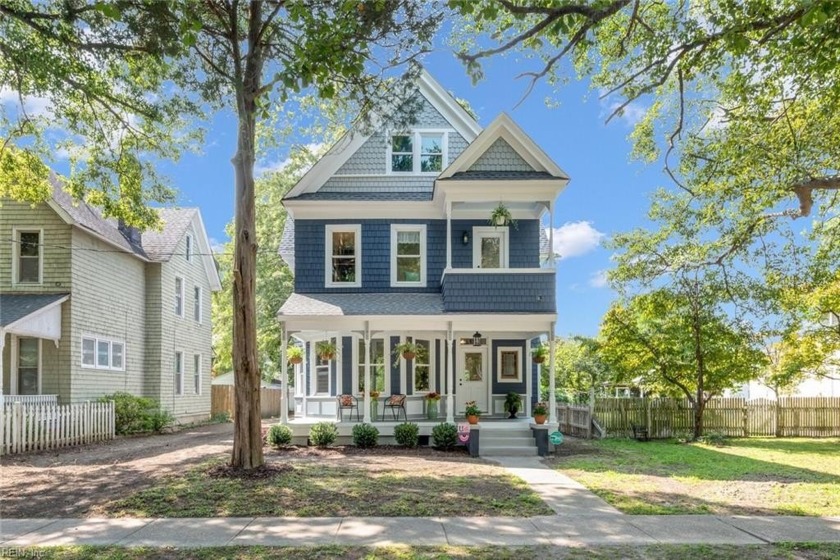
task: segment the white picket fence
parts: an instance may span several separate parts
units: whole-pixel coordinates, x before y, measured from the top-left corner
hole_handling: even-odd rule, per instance
[[[16,403],[0,408],[0,455],[19,453],[85,444],[113,439],[115,434],[115,417],[114,402],[104,403],[82,403],[65,405],[43,404],[26,404]]]

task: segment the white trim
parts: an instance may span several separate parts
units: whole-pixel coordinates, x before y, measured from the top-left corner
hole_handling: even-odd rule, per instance
[[[12,244],[14,245],[12,253],[12,275],[11,282],[13,286],[39,286],[43,284],[44,245],[44,232],[43,228],[35,227],[23,227],[17,226],[12,228]],[[22,246],[20,239],[21,233],[38,233],[38,278],[37,282],[20,282],[18,278],[19,272],[19,268],[20,250]]]
[[[451,268],[449,269],[444,269],[443,275],[450,274],[499,274],[500,269],[463,268]],[[529,274],[555,274],[557,270],[544,268],[510,268],[504,269],[504,273]]]
[[[496,372],[496,379],[497,383],[521,383],[523,380],[523,356],[522,347],[516,346],[498,346],[496,360],[497,367]],[[503,379],[501,375],[502,369],[502,352],[516,352],[517,356],[517,365],[518,375],[517,379]]]
[[[193,296],[193,320],[200,325],[203,323],[203,288],[198,285],[194,285]],[[196,291],[198,292],[198,297],[196,301]],[[196,312],[197,311],[198,316],[196,319]]]
[[[55,307],[60,305],[69,299],[69,294],[32,312],[3,327],[4,332],[14,332],[16,327],[27,320],[39,315]],[[26,336],[35,336],[39,338],[51,338],[46,336],[24,333],[20,333]]]
[[[106,371],[125,371],[127,359],[127,345],[124,340],[115,338],[85,333],[82,333],[79,344],[80,352],[80,367],[83,369]],[[94,342],[93,357],[93,364],[84,364],[84,344],[85,340],[90,340]],[[108,366],[101,366],[99,363],[99,343],[108,343]],[[122,346],[122,367],[113,367],[113,344],[118,344]]]
[[[307,392],[304,386],[304,393],[310,396],[330,396],[332,387],[331,379],[332,375],[331,371],[333,360],[328,360],[325,366],[320,364],[320,359],[317,355],[316,350],[317,342],[324,341],[330,341],[336,337],[336,347],[338,348],[338,337],[327,336],[329,337],[322,337],[316,341],[310,343],[310,366],[309,371],[310,391]],[[320,367],[327,367],[327,392],[318,392],[317,375],[317,369]],[[338,376],[338,369],[335,374]]]
[[[436,81],[428,71],[422,68],[418,82],[420,92],[426,99],[456,130],[469,144],[481,133],[482,128],[474,118],[459,104],[455,98]]]
[[[509,270],[509,254],[510,250],[509,231],[509,226],[473,226],[472,231],[473,261],[473,267],[477,269],[480,268],[481,256],[481,247],[480,238],[487,237],[498,237],[500,240],[500,268],[484,269],[493,272],[497,272],[501,270]]]
[[[437,177],[442,171],[448,167],[448,141],[449,133],[455,130],[448,128],[424,128],[420,126],[411,127],[408,131],[385,131],[386,153],[386,160],[385,164],[386,172],[385,177],[402,176],[426,176]],[[437,171],[421,171],[422,147],[423,136],[431,136],[434,135],[441,135],[441,169]],[[396,171],[392,170],[393,142],[393,136],[410,136],[412,141],[412,171]],[[409,152],[397,152],[402,155]]]
[[[412,365],[412,389],[411,394],[414,396],[424,396],[430,392],[436,391],[436,384],[435,382],[437,370],[436,365],[436,357],[435,346],[437,338],[436,337],[420,334],[421,335],[410,334],[412,341],[416,344],[418,339],[429,342],[429,350],[427,358],[427,366],[429,371],[428,390],[424,391],[416,389],[416,358]],[[407,392],[407,375],[402,381],[406,394]],[[400,361],[405,362],[405,360]]]
[[[427,226],[424,224],[391,224],[390,233],[390,277],[391,287],[425,287],[427,283]],[[418,281],[399,281],[397,278],[397,268],[398,256],[397,252],[398,236],[399,232],[418,232],[420,235],[419,245],[420,271],[420,276]]]
[[[361,287],[362,283],[362,228],[361,224],[327,224],[325,227],[325,240],[324,247],[325,267],[324,271],[325,287],[339,287],[352,288]],[[354,233],[355,237],[354,257],[355,261],[355,282],[338,282],[332,280],[332,262],[333,258],[332,233],[345,233],[350,232]]]
[[[187,233],[185,237],[185,258],[187,262],[192,262],[193,244],[193,238],[191,234]]]
[[[202,365],[203,355],[200,353],[193,353],[193,386],[194,394],[199,396],[202,395],[203,377],[203,369]],[[199,366],[196,372],[196,364]],[[199,383],[196,385],[196,380]]]
[[[211,291],[217,292],[221,290],[221,280],[219,274],[203,221],[200,210],[197,207],[193,216],[193,228],[197,235],[198,247]]]
[[[173,358],[174,356],[173,379],[174,396],[184,396],[184,382],[185,374],[184,365],[185,367],[184,358],[184,352],[181,350],[174,350]],[[178,377],[179,373],[179,365],[180,367],[180,378]]]
[[[371,335],[370,339],[372,347],[375,340],[383,340],[383,356],[384,376],[382,393],[379,398],[390,396],[391,387],[390,377],[391,359],[390,341],[391,333],[380,332],[375,335]],[[358,389],[361,379],[359,369],[364,368],[367,362],[363,362],[359,361],[359,342],[364,343],[365,341],[364,337],[355,333],[351,333],[352,345],[352,351],[353,361],[351,373],[352,394],[358,395]],[[375,376],[374,369],[375,364],[371,361],[371,381],[373,382]],[[369,350],[366,346],[364,359],[366,360],[370,354]],[[366,388],[366,393],[369,389],[370,388]]]
[[[42,394],[43,349],[42,339],[30,336],[19,336],[11,334],[10,365],[10,394],[15,395],[19,394],[19,373],[20,341],[21,338],[35,339],[37,342],[38,358],[37,377],[37,395]]]
[[[185,281],[184,277],[179,276],[175,276],[175,286],[176,290],[175,297],[176,297],[174,309],[175,315],[180,318],[185,318],[185,309],[186,305],[185,298]],[[180,311],[178,308],[178,299],[180,296]],[[178,293],[178,283],[180,280],[180,293]]]

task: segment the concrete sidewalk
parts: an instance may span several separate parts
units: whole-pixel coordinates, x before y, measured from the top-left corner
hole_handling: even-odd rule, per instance
[[[267,546],[343,545],[380,546],[400,544],[411,545],[527,545],[546,544],[562,546],[673,544],[765,544],[779,542],[840,542],[840,518],[721,516],[637,516],[600,514],[596,515],[552,516],[525,518],[472,517],[458,518],[389,518],[367,517],[321,518],[97,519],[0,519],[0,547],[56,546],[61,545],[94,545],[200,547],[260,545]]]

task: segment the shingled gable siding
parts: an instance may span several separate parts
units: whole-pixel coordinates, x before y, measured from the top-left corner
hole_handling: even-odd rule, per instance
[[[211,292],[202,257],[196,254],[189,262],[185,259],[186,247],[186,234],[180,241],[169,261],[150,267],[150,276],[158,276],[150,282],[155,289],[149,303],[159,311],[150,313],[157,321],[149,331],[150,349],[154,347],[153,363],[160,362],[160,368],[148,370],[148,375],[155,377],[147,384],[153,388],[159,378],[158,392],[155,396],[166,409],[182,420],[199,420],[209,417],[210,411],[211,387]],[[176,396],[174,383],[175,351],[184,352],[184,393]],[[174,309],[175,276],[184,278],[185,306],[183,318],[176,315]],[[193,286],[200,286],[203,311],[201,324],[194,320]],[[194,393],[194,354],[201,354],[201,367],[202,383],[200,396]],[[197,239],[196,233],[190,225],[186,233]]]
[[[502,138],[498,138],[478,159],[469,169],[471,171],[534,171],[533,167],[529,164]]]
[[[295,291],[301,293],[381,292],[439,292],[441,276],[446,263],[446,220],[349,220],[295,220],[295,245],[296,264]],[[362,224],[362,288],[325,288],[325,228],[326,224]],[[425,224],[427,228],[427,284],[425,288],[411,287],[392,287],[390,280],[390,224]],[[510,268],[539,268],[539,220],[519,220],[517,228],[510,228]],[[472,268],[472,226],[488,226],[487,220],[453,220],[452,227],[453,268]],[[463,246],[462,237],[464,230],[470,233],[470,244]]]

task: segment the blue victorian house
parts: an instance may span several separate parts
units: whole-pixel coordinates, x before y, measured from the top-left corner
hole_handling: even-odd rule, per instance
[[[385,127],[370,135],[349,133],[311,168],[283,200],[289,216],[280,253],[295,273],[295,291],[277,313],[285,331],[304,348],[304,362],[296,367],[293,424],[321,419],[381,420],[388,396],[397,395],[404,408],[387,410],[387,417],[425,418],[433,406],[447,422],[463,416],[466,402],[474,401],[483,412],[482,418],[503,417],[505,396],[512,391],[522,396],[520,411],[527,419],[539,395],[538,367],[530,355],[542,336],[553,344],[556,317],[554,254],[541,220],[553,218],[556,198],[569,182],[568,176],[505,113],[483,128],[425,71],[417,84],[422,103],[414,125],[395,130]],[[413,359],[404,359],[396,347],[407,342],[417,346]],[[511,221],[490,222],[491,214],[501,206],[509,211]],[[425,399],[430,392],[442,394],[442,401]],[[372,405],[369,388],[382,395]]]

